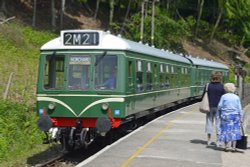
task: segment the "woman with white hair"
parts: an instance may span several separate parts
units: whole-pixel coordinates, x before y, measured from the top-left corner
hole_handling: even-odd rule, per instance
[[[224,88],[227,93],[222,96],[219,102],[218,106],[218,110],[220,114],[220,118],[221,122],[220,126],[219,139],[220,141],[225,143],[225,151],[229,151],[229,143],[232,142],[232,151],[236,151],[236,141],[241,139],[241,130],[240,125],[242,122],[242,116],[243,116],[241,104],[239,96],[235,95],[234,93],[236,89],[235,85],[232,83],[225,83]]]

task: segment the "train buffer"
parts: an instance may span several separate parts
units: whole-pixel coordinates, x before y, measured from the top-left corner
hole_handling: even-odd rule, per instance
[[[198,111],[198,104],[194,104],[165,115],[160,117],[148,124],[135,130],[125,137],[108,146],[107,146],[96,154],[77,165],[77,167],[94,167],[98,166],[103,167],[168,167],[234,167],[238,166],[243,167],[249,167],[250,163],[250,140],[248,136],[248,149],[243,150],[239,148],[237,152],[224,152],[223,147],[217,147],[213,142],[211,146],[207,146],[206,136],[204,128],[205,124],[205,115]],[[244,107],[245,117],[244,125],[246,129],[246,133],[250,134],[250,106]],[[215,135],[214,134],[211,139],[215,142]]]

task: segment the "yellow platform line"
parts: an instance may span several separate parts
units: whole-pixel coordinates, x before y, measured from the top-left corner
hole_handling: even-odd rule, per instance
[[[145,144],[140,148],[131,156],[120,166],[123,167],[127,167],[131,161],[137,157],[140,153],[152,143],[165,132],[173,127],[174,123],[172,122],[168,122],[164,128],[154,136]],[[176,118],[176,120],[180,120],[186,117],[190,114],[197,111],[198,110],[193,110],[191,111],[190,111],[184,114],[178,115]]]

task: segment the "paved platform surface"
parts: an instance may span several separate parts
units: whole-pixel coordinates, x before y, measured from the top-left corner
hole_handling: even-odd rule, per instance
[[[202,167],[250,167],[250,141],[248,136],[248,149],[244,150],[238,150],[238,152],[224,152],[222,147],[215,147],[215,142],[212,146],[207,146],[206,135],[204,131],[205,121],[205,115],[198,111],[198,103],[190,106],[180,109],[172,113],[167,114],[140,128],[113,144],[106,147],[95,155],[76,166],[79,167],[127,167]],[[244,120],[244,125],[247,134],[250,134],[250,107],[248,106],[244,108],[245,115]],[[215,141],[215,135],[212,135],[213,141]]]

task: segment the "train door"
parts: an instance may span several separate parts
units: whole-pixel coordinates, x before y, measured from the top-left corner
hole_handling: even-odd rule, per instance
[[[170,65],[170,72],[171,76],[170,74],[171,78],[171,88],[176,88],[177,86],[177,78],[176,67],[174,65]]]
[[[162,64],[160,64],[159,78],[159,87],[160,89],[164,89],[165,87],[165,83],[164,70],[164,65]]]
[[[154,64],[153,69],[153,78],[154,86],[154,90],[158,90],[159,88],[159,74],[158,65],[156,64]]]
[[[196,96],[198,94],[197,87],[197,79],[196,74],[197,76],[196,72],[197,74],[197,69],[195,67],[191,67],[190,69],[191,77],[190,83],[191,87],[191,97]]]
[[[158,66],[159,65],[155,64],[153,66],[153,83],[154,81],[153,88],[154,90],[158,90],[159,88],[159,78],[158,80],[159,76],[159,73]],[[158,93],[156,93],[158,92],[154,93],[154,98],[152,99],[156,102],[157,101]]]
[[[144,68],[143,66],[143,62],[141,60],[137,60],[136,63],[136,83],[135,88],[136,86],[136,92],[140,92],[144,91],[144,77],[145,79],[143,69]]]
[[[146,82],[147,86],[146,87],[147,91],[152,91],[153,89],[153,83],[152,68],[152,63],[151,62],[147,62],[146,75]]]
[[[171,80],[170,69],[169,70],[170,66],[168,65],[165,66],[165,72],[166,70],[165,75],[165,85],[163,85],[167,88],[170,88],[172,83],[171,84]]]
[[[128,59],[127,64],[127,75],[128,79],[127,80],[127,92],[130,93],[135,93],[135,87],[136,83],[134,82],[136,82],[135,77],[135,63],[133,59]]]

